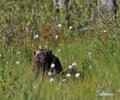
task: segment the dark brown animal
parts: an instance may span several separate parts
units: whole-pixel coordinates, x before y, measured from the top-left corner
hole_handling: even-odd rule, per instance
[[[34,65],[33,69],[37,76],[38,76],[40,72],[43,72],[44,74],[44,72],[52,70],[52,72],[54,68],[57,74],[58,74],[63,71],[62,66],[59,59],[58,58],[58,57],[54,56],[56,55],[53,55],[51,50],[41,49],[37,51],[34,51]],[[51,68],[51,64],[55,64],[55,67],[53,68]]]

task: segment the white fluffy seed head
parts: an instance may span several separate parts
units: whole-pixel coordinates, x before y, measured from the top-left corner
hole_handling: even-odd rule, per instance
[[[65,75],[67,76],[65,77],[71,77],[71,74],[69,73]]]
[[[102,32],[106,33],[106,30],[105,30]]]
[[[58,27],[61,27],[63,25],[59,24],[58,23]]]
[[[48,72],[48,75],[51,76],[52,74],[52,72]]]
[[[66,80],[67,79],[62,79],[62,82],[65,82]]]
[[[21,62],[17,61],[16,60],[16,64],[19,64]]]
[[[53,62],[51,65],[51,68],[54,68],[55,66],[55,64]]]
[[[56,51],[60,52],[60,49],[59,49]]]
[[[39,49],[43,48],[41,47],[43,46],[39,45]]]
[[[76,73],[75,76],[77,78],[79,78],[80,74],[81,73]]]
[[[39,36],[37,33],[35,36],[36,39],[40,37]]]
[[[93,68],[91,67],[93,66],[89,65],[89,69]]]
[[[72,30],[72,26],[69,26],[69,29]]]
[[[68,68],[71,69],[74,67],[71,65],[69,65]]]
[[[91,57],[91,52],[88,52],[88,56]]]
[[[21,54],[21,51],[18,51],[18,54]]]
[[[115,53],[113,53],[113,56],[115,56]]]
[[[76,66],[77,64],[78,63],[74,62],[73,61],[72,66]]]
[[[56,35],[55,38],[58,39],[58,35]]]
[[[113,34],[113,37],[116,38],[116,36],[117,35]]]
[[[54,78],[50,78],[49,82],[52,83],[54,80]]]

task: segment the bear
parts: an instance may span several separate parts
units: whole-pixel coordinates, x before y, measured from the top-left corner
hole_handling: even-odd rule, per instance
[[[58,74],[62,72],[63,70],[62,66],[58,57],[53,54],[52,55],[52,50],[43,49],[39,49],[41,50],[34,51],[34,63],[33,70],[36,74],[38,76],[40,72],[43,72],[44,73],[51,70],[52,69],[53,72],[53,69],[55,69],[56,73]],[[52,68],[51,69],[51,64],[55,65],[53,67],[55,68]]]

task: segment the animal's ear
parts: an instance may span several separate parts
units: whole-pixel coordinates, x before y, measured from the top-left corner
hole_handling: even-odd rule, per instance
[[[36,51],[33,52],[34,56],[36,55]]]

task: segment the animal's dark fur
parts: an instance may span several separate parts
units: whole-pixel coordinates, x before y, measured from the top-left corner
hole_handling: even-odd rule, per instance
[[[58,58],[58,57],[54,56],[56,55],[53,55],[51,50],[41,49],[37,51],[34,51],[34,65],[33,69],[37,76],[38,76],[41,71],[43,72],[48,71],[51,69],[51,65],[52,63],[56,65],[55,66],[54,68],[56,72],[56,73],[60,74],[58,73],[62,72],[63,68],[62,70],[62,66],[59,59]]]

